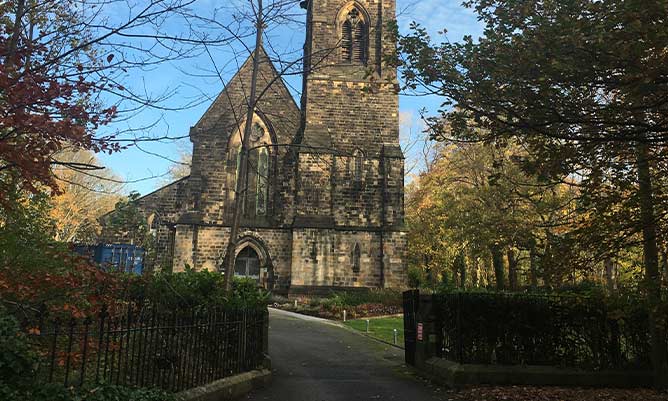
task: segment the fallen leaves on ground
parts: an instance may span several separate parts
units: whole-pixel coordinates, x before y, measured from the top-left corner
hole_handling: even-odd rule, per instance
[[[668,393],[647,389],[610,389],[547,387],[510,386],[504,387],[493,387],[489,386],[465,389],[451,393],[455,400],[460,401],[668,401]]]

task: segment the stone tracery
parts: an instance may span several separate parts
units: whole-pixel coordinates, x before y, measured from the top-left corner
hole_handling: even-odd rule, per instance
[[[340,37],[341,46],[341,55],[344,62],[359,64],[365,64],[367,59],[368,47],[368,22],[359,8],[357,4],[353,3],[342,10],[340,23],[341,39]]]

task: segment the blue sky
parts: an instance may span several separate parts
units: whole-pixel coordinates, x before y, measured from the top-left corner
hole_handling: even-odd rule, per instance
[[[166,63],[145,71],[130,71],[125,78],[125,84],[134,90],[149,94],[154,98],[169,93],[169,99],[159,103],[161,107],[180,109],[175,111],[154,109],[144,109],[138,113],[123,115],[122,119],[105,128],[105,132],[139,128],[144,135],[161,136],[184,136],[196,122],[248,54],[241,46],[210,49],[211,55],[205,54],[179,62]],[[177,141],[141,143],[140,148],[133,148],[111,155],[100,155],[101,162],[130,183],[124,187],[125,192],[136,191],[145,194],[165,184],[168,180],[166,173],[172,164],[171,160],[178,160],[181,152],[189,152],[191,145],[188,139]],[[440,40],[438,32],[447,29],[447,40],[456,41],[466,35],[481,36],[482,27],[471,10],[463,7],[460,0],[397,0],[399,30],[406,32],[411,21],[415,21],[426,27],[435,40]],[[419,109],[435,110],[438,105],[438,99],[401,95],[400,103],[402,138],[418,135],[420,130]],[[266,40],[272,44],[278,53],[293,53],[297,58],[304,39],[303,29],[297,25],[270,27]],[[288,78],[288,85],[297,97],[300,84],[299,77]],[[206,0],[197,5],[204,12],[216,2]],[[407,159],[416,158],[414,147],[407,155]],[[173,29],[179,31],[178,22],[174,22]]]

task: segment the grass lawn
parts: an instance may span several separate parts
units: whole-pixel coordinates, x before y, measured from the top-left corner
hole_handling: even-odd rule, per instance
[[[397,329],[398,334],[397,339],[397,345],[403,348],[404,344],[403,325],[403,317],[388,317],[384,318],[369,318],[370,323],[369,328],[369,335],[390,343],[393,343],[393,329]],[[366,331],[366,319],[359,319],[355,320],[351,320],[344,323],[347,326],[359,331],[364,332]]]

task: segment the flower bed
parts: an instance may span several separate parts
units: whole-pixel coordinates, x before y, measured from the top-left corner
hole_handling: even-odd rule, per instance
[[[402,314],[402,300],[400,292],[386,289],[380,290],[373,289],[367,292],[355,293],[332,293],[329,297],[317,298],[300,298],[289,302],[286,298],[274,297],[272,306],[285,310],[333,320],[343,320],[343,314],[346,310],[346,319],[352,319]]]

